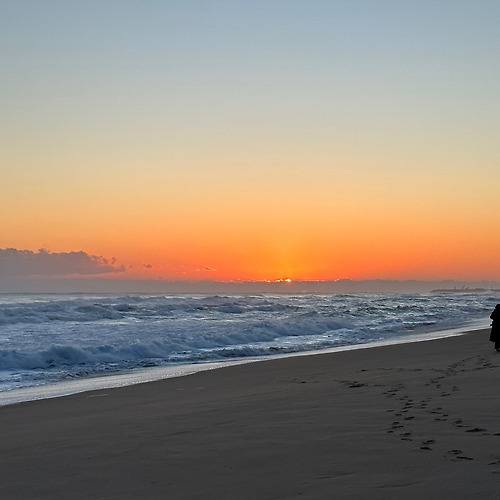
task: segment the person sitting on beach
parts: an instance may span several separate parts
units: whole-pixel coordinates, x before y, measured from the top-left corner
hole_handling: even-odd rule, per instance
[[[492,327],[489,341],[495,342],[495,347],[496,351],[500,351],[500,304],[497,304],[494,310],[490,316],[491,319],[493,320],[491,325]]]

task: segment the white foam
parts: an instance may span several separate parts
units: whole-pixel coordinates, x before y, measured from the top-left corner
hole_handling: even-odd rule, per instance
[[[379,347],[383,346],[419,342],[434,340],[449,337],[462,335],[467,332],[487,328],[489,322],[482,320],[470,321],[461,327],[412,335],[403,336],[361,344],[341,346],[337,347],[312,351],[291,353],[261,357],[250,357],[229,361],[179,365],[138,369],[123,373],[61,382],[37,387],[29,387],[0,393],[0,406],[36,400],[61,397],[79,393],[122,387],[189,375],[199,372],[254,362],[259,362],[288,357],[306,356]]]
[[[425,333],[430,329],[455,327],[477,318],[487,318],[498,300],[494,295],[372,295],[233,296],[91,295],[64,295],[0,296],[0,393],[34,386],[51,385],[57,382],[92,380],[122,373],[139,373],[141,368],[155,366],[168,371],[179,366],[203,366],[207,363],[216,363],[304,352],[384,341]]]

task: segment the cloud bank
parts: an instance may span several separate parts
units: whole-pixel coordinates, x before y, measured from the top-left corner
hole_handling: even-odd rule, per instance
[[[109,260],[100,256],[90,255],[82,251],[53,253],[42,248],[36,252],[11,248],[0,249],[0,278],[10,278],[8,279],[35,277],[55,277],[99,275],[109,273],[116,273],[125,272],[125,266],[116,266],[114,258]]]

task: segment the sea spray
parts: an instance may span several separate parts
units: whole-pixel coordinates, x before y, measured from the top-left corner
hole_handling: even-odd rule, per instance
[[[245,358],[304,352],[395,339],[456,327],[487,318],[498,299],[495,294],[442,294],[398,295],[377,294],[339,295],[170,296],[166,295],[0,295],[0,391],[50,384],[58,381],[127,371],[146,367],[226,361]]]

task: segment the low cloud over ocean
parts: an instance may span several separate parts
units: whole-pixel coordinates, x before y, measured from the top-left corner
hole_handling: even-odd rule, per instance
[[[98,275],[125,272],[125,266],[117,266],[114,258],[109,260],[101,256],[90,255],[82,251],[60,252],[51,252],[45,249],[41,249],[35,252],[28,250],[21,250],[13,248],[0,249],[0,279],[10,279],[38,277],[77,276]]]

